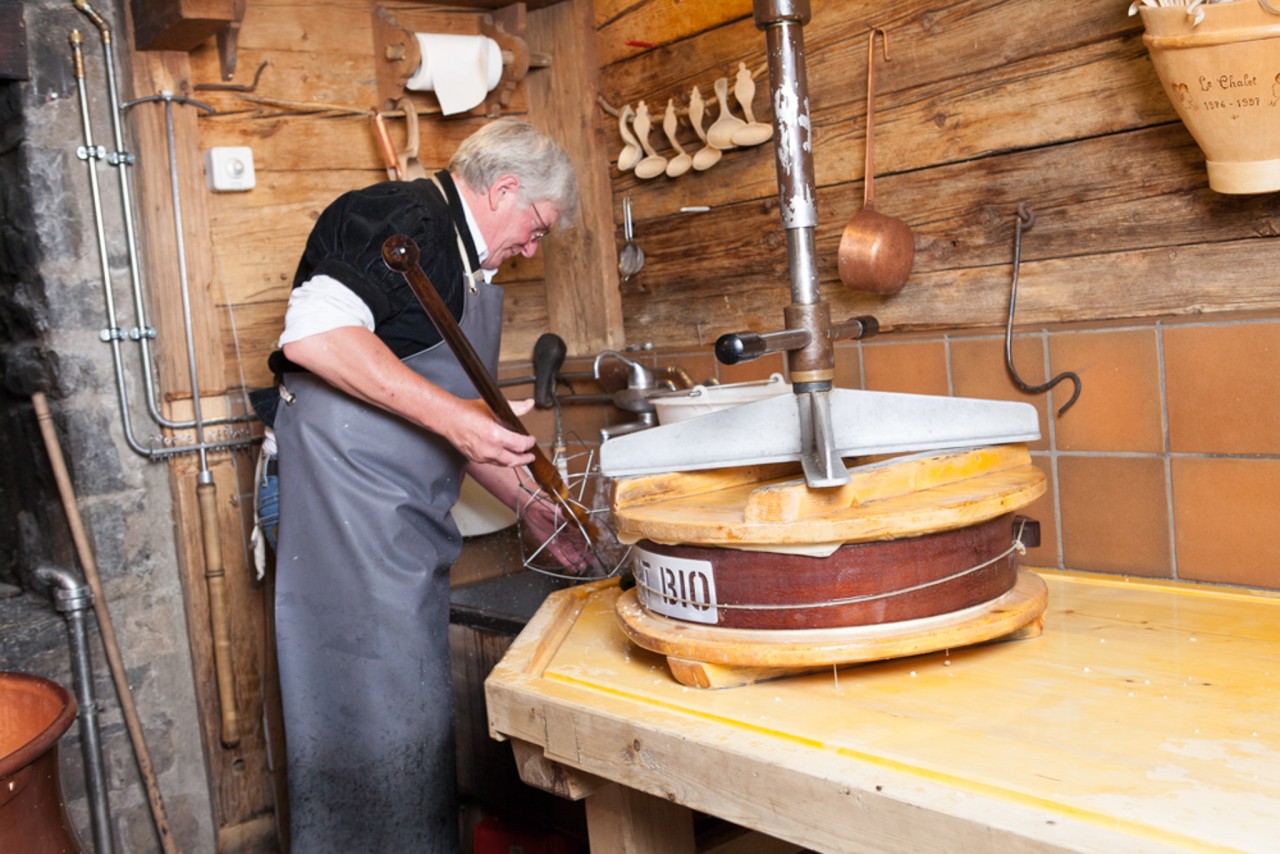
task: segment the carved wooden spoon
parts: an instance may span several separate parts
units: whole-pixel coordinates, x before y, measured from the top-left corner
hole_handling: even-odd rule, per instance
[[[731,136],[731,141],[737,146],[752,146],[761,144],[771,138],[773,131],[772,125],[758,122],[754,118],[751,103],[755,96],[756,86],[745,63],[740,63],[735,83],[735,96],[741,106],[747,122],[744,126],[734,131]]]
[[[704,147],[695,153],[692,160],[692,165],[695,170],[703,171],[712,167],[722,158],[722,151],[710,145],[702,125],[705,108],[705,104],[699,89],[696,85],[691,91],[690,97],[689,112],[691,123],[699,139],[704,143]]]
[[[669,98],[663,124],[664,133],[677,154],[668,163],[665,170],[666,175],[671,178],[675,178],[687,173],[692,166],[692,158],[679,143],[676,134],[678,123],[673,100]]]
[[[625,105],[619,114],[619,128],[620,134],[625,143],[617,158],[617,166],[620,171],[630,171],[641,161],[642,152],[639,144],[628,126],[628,122],[635,114],[630,105]]]
[[[664,173],[667,165],[667,159],[655,153],[648,140],[649,132],[651,128],[651,121],[647,107],[644,101],[640,101],[637,106],[635,118],[633,124],[636,134],[642,148],[647,156],[638,162],[635,167],[635,173],[638,178],[645,179],[651,179]]]
[[[728,79],[723,77],[715,81],[714,87],[720,106],[720,113],[718,118],[707,130],[707,137],[709,144],[722,150],[734,149],[736,146],[732,139],[733,133],[747,124],[730,113],[727,96],[728,92]]]

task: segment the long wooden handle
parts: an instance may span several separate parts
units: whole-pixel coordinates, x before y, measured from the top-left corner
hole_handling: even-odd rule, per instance
[[[113,681],[133,747],[136,761],[146,789],[154,825],[165,854],[176,854],[177,849],[165,811],[160,791],[124,667],[92,551],[89,545],[73,487],[44,393],[36,392],[32,400],[77,554],[87,583],[92,591],[94,609]]]
[[[383,243],[383,258],[389,267],[404,277],[442,337],[459,361],[471,381],[498,421],[509,430],[524,435],[531,435],[511,409],[507,400],[419,264],[420,253],[417,244],[406,235],[394,235]],[[531,449],[535,459],[529,467],[536,482],[546,492],[589,533],[593,530],[590,518],[582,507],[570,499],[567,487],[550,461],[535,443]]]
[[[864,177],[864,209],[874,209],[874,111],[875,85],[875,38],[878,32],[882,37],[885,59],[889,60],[888,32],[882,29],[873,27],[869,33],[867,85],[867,108]]]
[[[756,88],[750,72],[744,63],[740,61],[740,67],[735,80],[735,95],[749,124],[756,124],[753,113],[752,104],[755,94]]]
[[[240,740],[229,622],[225,591],[225,575],[218,519],[215,483],[198,483],[196,490],[201,518],[205,561],[205,571],[211,632],[213,641],[214,665],[219,698],[222,744],[229,748],[237,746]]]

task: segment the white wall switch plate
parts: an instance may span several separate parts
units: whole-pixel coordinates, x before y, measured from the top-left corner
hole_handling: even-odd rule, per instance
[[[252,149],[248,147],[217,147],[205,151],[205,171],[209,189],[216,191],[243,191],[251,189],[255,186],[255,173]]]

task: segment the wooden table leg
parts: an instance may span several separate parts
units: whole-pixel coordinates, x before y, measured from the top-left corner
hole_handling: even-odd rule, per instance
[[[591,854],[692,854],[695,850],[692,813],[688,807],[618,784],[603,787],[585,800]]]

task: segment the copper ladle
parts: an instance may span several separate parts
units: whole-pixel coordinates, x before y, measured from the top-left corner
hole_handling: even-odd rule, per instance
[[[888,35],[884,30],[873,27],[869,34],[867,108],[865,155],[864,206],[845,227],[838,250],[838,272],[843,283],[853,289],[888,295],[898,292],[905,283],[911,271],[914,253],[912,230],[902,220],[882,214],[874,209],[874,67],[874,45],[877,32],[883,36],[885,60],[889,60]]]

